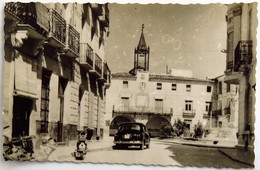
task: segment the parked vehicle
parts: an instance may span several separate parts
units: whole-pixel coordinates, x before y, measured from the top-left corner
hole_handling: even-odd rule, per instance
[[[119,125],[118,131],[115,135],[114,138],[115,148],[119,148],[123,146],[127,146],[125,147],[132,146],[139,146],[142,151],[146,145],[146,149],[150,147],[150,136],[146,129],[145,125],[141,123],[134,123],[126,122],[128,123],[123,123]]]
[[[80,131],[78,135],[78,140],[76,145],[76,149],[75,152],[72,153],[72,156],[75,157],[76,160],[83,160],[85,155],[87,154],[87,145],[86,141],[87,133],[84,131]]]
[[[34,153],[33,140],[34,136],[29,136],[17,137],[13,138],[10,140],[7,136],[3,136],[3,156],[6,161],[9,160],[18,160],[25,161],[34,159],[33,155]]]

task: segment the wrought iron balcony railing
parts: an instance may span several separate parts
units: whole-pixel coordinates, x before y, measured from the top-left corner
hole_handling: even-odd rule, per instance
[[[96,54],[95,55],[95,71],[100,75],[102,75],[102,61],[100,57]]]
[[[196,110],[195,109],[191,110],[187,110],[183,109],[183,117],[189,117],[190,118],[195,117],[196,113]]]
[[[90,46],[86,43],[81,43],[80,46],[81,53],[80,54],[80,64],[84,65],[89,70],[93,69],[94,59],[94,55],[93,51]]]
[[[5,11],[10,14],[19,19],[18,26],[22,27],[27,27],[27,29],[30,29],[27,25],[31,27],[35,31],[42,35],[43,37],[47,37],[47,35],[49,31],[49,10],[46,6],[41,3],[37,2],[36,3],[32,2],[28,3],[12,2],[9,2],[5,4]],[[38,35],[32,34],[31,35],[39,37]],[[28,31],[33,31],[31,30],[30,30]]]
[[[252,41],[250,40],[242,40],[244,41],[239,41],[235,49],[235,53],[234,60],[227,62],[227,69],[231,70],[235,72],[243,71],[242,67],[244,67],[251,63],[252,59]]]
[[[68,23],[67,30],[68,28],[67,33],[67,42],[66,46],[77,55],[79,55],[80,49],[80,43],[79,45],[80,37],[80,33],[76,30],[69,24]]]
[[[217,117],[216,116],[222,115],[222,110],[220,109],[218,110],[216,110],[212,111],[211,116]]]
[[[66,22],[64,18],[60,15],[53,9],[50,9],[50,30],[49,37],[53,37],[55,38],[63,44],[65,45],[66,39]]]
[[[122,113],[136,113],[153,114],[161,114],[165,115],[166,114],[171,115],[173,113],[173,109],[171,108],[163,108],[147,107],[140,107],[133,105],[129,106],[131,105],[113,105],[113,112]]]
[[[230,107],[228,107],[224,109],[224,114],[227,115],[231,114]]]

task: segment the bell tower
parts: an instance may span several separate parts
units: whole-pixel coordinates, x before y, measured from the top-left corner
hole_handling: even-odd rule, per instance
[[[149,54],[150,50],[148,45],[147,47],[145,40],[143,31],[144,27],[144,24],[142,24],[142,30],[141,35],[140,37],[138,46],[135,48],[134,53],[134,67],[129,73],[133,75],[136,75],[137,71],[149,71]]]

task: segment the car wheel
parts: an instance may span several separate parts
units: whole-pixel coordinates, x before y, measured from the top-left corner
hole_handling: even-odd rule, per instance
[[[140,146],[140,150],[143,150],[145,145],[144,144],[143,142]]]
[[[150,144],[147,144],[146,147],[147,149],[150,148]]]

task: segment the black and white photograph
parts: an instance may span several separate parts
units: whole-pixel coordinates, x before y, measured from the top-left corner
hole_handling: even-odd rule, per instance
[[[151,166],[182,168],[190,167],[201,168],[209,168],[254,169],[256,161],[256,78],[258,11],[258,1],[251,1],[203,3],[132,3],[73,1],[66,2],[58,1],[49,2],[39,1],[5,1],[2,7],[3,12],[2,78],[1,108],[2,132],[2,162],[10,165],[15,162],[16,166],[25,162],[39,168],[45,162],[67,163],[71,166],[95,164],[108,165],[123,165],[122,169],[133,165],[144,166]]]

